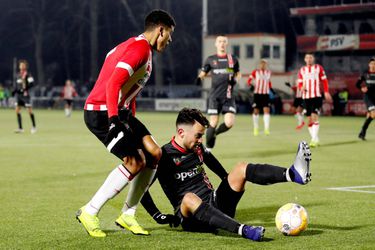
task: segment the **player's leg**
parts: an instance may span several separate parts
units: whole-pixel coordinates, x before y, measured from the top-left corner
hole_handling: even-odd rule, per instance
[[[76,217],[83,225],[89,234],[94,237],[104,237],[107,235],[100,229],[99,220],[97,215],[106,202],[116,196],[134,177],[145,165],[146,161],[142,150],[138,148],[133,134],[128,131],[121,131],[127,134],[118,140],[119,135],[114,135],[112,139],[108,137],[108,120],[106,112],[86,111],[85,110],[84,115],[85,122],[90,131],[100,140],[105,144],[109,152],[115,155],[119,158],[123,160],[123,163],[117,166],[107,177],[103,184],[88,203],[77,212]]]
[[[259,134],[259,110],[256,106],[255,108],[254,106],[253,111],[252,117],[253,121],[253,132],[254,136],[258,136]]]
[[[70,109],[69,101],[70,100],[66,99],[65,100],[64,108],[65,116],[68,117],[70,116],[70,111],[69,113]]]
[[[224,114],[224,122],[220,124],[216,131],[215,130],[216,135],[218,135],[227,131],[232,128],[235,122],[235,114],[233,113],[228,112]]]
[[[260,105],[259,95],[258,94],[254,94],[254,101],[252,106],[253,108],[253,112],[252,116],[253,122],[253,132],[254,136],[258,136],[259,134],[259,119]]]
[[[268,106],[264,106],[263,108],[264,116],[263,114],[264,126],[264,133],[265,135],[269,135],[270,133],[270,107]]]
[[[302,104],[300,103],[296,108],[295,115],[297,119],[297,125],[296,129],[299,130],[305,125],[304,119],[303,116],[303,107],[301,106]]]
[[[123,228],[129,229],[132,233],[142,235],[149,235],[149,232],[145,230],[140,226],[135,217],[135,213],[138,205],[144,194],[148,189],[155,175],[158,162],[159,162],[162,153],[160,148],[154,139],[147,130],[148,135],[145,135],[142,140],[146,157],[146,167],[139,172],[131,183],[130,186],[126,201],[122,209],[122,213],[118,219],[116,220],[116,224]]]
[[[370,124],[375,117],[375,103],[366,93],[364,100],[368,110],[367,114],[366,119],[361,129],[361,131],[358,137],[363,140],[365,140],[367,130]]]
[[[18,133],[22,133],[24,132],[22,124],[21,107],[17,101],[15,108],[15,110],[17,117],[18,129],[17,129],[13,132]]]
[[[28,111],[32,124],[31,133],[33,134],[37,132],[35,118],[35,116],[32,109],[31,103],[30,103],[26,106],[28,110]]]
[[[233,191],[238,192],[243,192],[247,181],[258,184],[262,185],[266,185],[289,181],[290,182],[295,182],[301,184],[307,184],[310,180],[310,171],[309,167],[311,159],[311,153],[309,147],[306,142],[300,142],[299,144],[294,162],[290,168],[286,168],[272,165],[268,164],[258,164],[246,163],[242,162],[237,164],[232,171],[228,174],[228,181],[229,185]]]
[[[219,115],[217,114],[213,114],[209,115],[209,127],[206,132],[206,145],[208,149],[212,149],[214,147],[216,140],[216,127],[218,123],[219,119]]]
[[[221,109],[223,114],[224,114],[224,120],[215,131],[216,135],[218,135],[227,131],[233,127],[235,122],[236,107],[235,100],[233,99],[226,99],[223,104]]]
[[[246,238],[256,241],[260,241],[262,239],[264,232],[264,227],[255,227],[241,224],[222,212],[218,209],[211,205],[202,201],[198,196],[192,193],[186,193],[181,203],[180,210],[181,213],[184,218],[192,218],[209,226],[215,228],[220,228],[230,232],[239,234]]]

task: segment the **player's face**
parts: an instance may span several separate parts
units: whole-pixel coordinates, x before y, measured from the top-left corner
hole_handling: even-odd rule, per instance
[[[371,72],[375,72],[375,61],[371,61],[369,64],[369,71]]]
[[[185,149],[190,151],[194,150],[195,147],[201,144],[202,144],[203,138],[203,136],[205,132],[205,127],[200,124],[201,123],[195,122],[193,126],[186,126],[184,130],[183,145]]]
[[[228,41],[227,37],[223,36],[218,36],[216,39],[215,45],[217,49],[217,52],[220,53],[226,53],[228,42]]]
[[[172,35],[174,31],[174,27],[172,26],[171,28],[164,26],[159,27],[159,29],[160,33],[156,42],[156,50],[159,52],[165,51],[164,50],[171,41],[172,43]]]
[[[314,64],[314,56],[310,54],[306,54],[304,59],[307,66],[308,65],[310,66]]]
[[[261,61],[260,65],[260,69],[265,70],[267,67],[267,62],[263,61]]]
[[[19,64],[19,67],[20,71],[24,71],[27,70],[27,66],[25,62],[24,64],[23,62]]]

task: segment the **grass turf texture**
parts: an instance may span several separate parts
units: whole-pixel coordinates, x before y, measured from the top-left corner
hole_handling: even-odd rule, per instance
[[[24,134],[13,134],[16,124],[16,116],[13,110],[0,110],[0,164],[1,168],[0,183],[0,216],[1,234],[0,249],[147,249],[241,249],[249,247],[253,249],[375,249],[375,193],[346,192],[327,190],[328,187],[341,187],[375,185],[375,126],[371,124],[368,133],[368,141],[362,142],[356,137],[365,118],[345,117],[322,117],[320,135],[322,146],[312,150],[312,182],[306,186],[288,183],[265,186],[249,184],[237,210],[236,219],[242,222],[266,227],[265,240],[259,243],[250,241],[233,234],[220,231],[218,235],[182,232],[181,228],[175,229],[156,224],[140,205],[137,213],[140,223],[152,233],[150,237],[136,236],[120,230],[113,224],[122,207],[127,188],[104,206],[99,216],[102,227],[109,235],[104,239],[94,239],[88,236],[81,225],[75,219],[75,211],[89,200],[119,161],[108,153],[105,148],[85,127],[82,112],[74,111],[72,118],[65,118],[63,111],[35,110],[38,133],[30,135],[30,120],[27,112],[23,111]],[[217,144],[213,152],[228,171],[239,161],[275,164],[288,167],[293,162],[298,142],[309,138],[306,126],[302,131],[295,131],[295,119],[291,116],[273,116],[271,122],[271,136],[261,134],[257,137],[252,136],[252,123],[250,115],[238,115],[234,128],[218,137]],[[280,234],[275,227],[274,218],[278,208],[288,202],[299,203],[307,209],[310,219],[308,229],[298,237],[287,237]],[[138,117],[146,124],[160,145],[169,141],[174,132],[175,113],[139,113]],[[155,183],[150,191],[162,212],[171,213],[172,209],[162,192],[159,184]],[[211,181],[217,186],[220,180],[206,168]],[[360,189],[375,192],[375,188]]]

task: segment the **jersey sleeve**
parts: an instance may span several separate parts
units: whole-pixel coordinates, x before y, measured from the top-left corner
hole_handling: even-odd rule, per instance
[[[227,172],[221,164],[211,152],[205,151],[204,156],[204,162],[208,168],[212,171],[221,179],[227,178],[228,174]]]
[[[149,51],[150,49],[147,41],[141,41],[135,42],[127,48],[124,52],[122,57],[117,64],[107,84],[106,89],[106,102],[108,110],[108,117],[110,117],[118,115],[118,107],[119,93],[122,87],[139,67],[144,64],[147,60],[149,56]]]
[[[359,89],[361,89],[362,82],[366,81],[365,80],[365,71],[358,79],[356,83],[356,87]]]
[[[298,73],[298,77],[297,80],[298,84],[298,88],[300,88],[301,90],[303,83],[303,81],[302,68],[301,68]]]
[[[249,76],[247,83],[249,86],[252,84],[252,80],[255,79],[256,75],[256,70],[253,70],[251,74]]]
[[[235,61],[234,68],[233,66],[234,73],[238,73],[240,71],[240,67],[238,59],[234,56],[233,56]]]
[[[328,80],[324,70],[322,66],[320,65],[318,66],[320,67],[319,76],[320,79],[323,83],[323,88],[325,93],[327,93],[329,90],[328,84]]]
[[[201,69],[203,72],[208,73],[211,69],[212,68],[211,65],[211,57],[208,57],[205,61]]]

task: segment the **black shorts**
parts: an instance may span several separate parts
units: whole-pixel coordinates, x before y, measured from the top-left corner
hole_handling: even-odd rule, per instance
[[[234,218],[237,206],[244,192],[237,192],[231,189],[228,182],[227,178],[221,182],[219,186],[216,190],[212,192],[208,202],[210,205],[215,207],[230,217]],[[186,231],[199,232],[215,232],[217,229],[203,222],[199,221],[193,217],[186,218],[182,216],[179,209],[179,211],[177,215],[183,219],[181,224],[182,228]]]
[[[112,143],[109,151],[123,161],[124,156],[139,156],[138,149],[143,149],[142,138],[147,135],[150,135],[150,133],[144,125],[135,117],[131,115],[131,111],[125,110],[119,110],[119,118],[123,123],[128,124],[129,130],[123,132],[127,132],[125,136],[118,140],[115,138],[107,138],[109,126],[108,121],[108,116],[107,111],[90,111],[84,110],[84,120],[89,130],[108,148],[109,144]]]
[[[365,94],[364,99],[365,103],[367,107],[368,112],[374,111],[375,109],[375,97],[373,96],[371,96],[367,94]]]
[[[64,99],[65,103],[70,106],[72,104],[73,100],[71,99]]]
[[[293,102],[293,107],[297,108],[298,107],[303,107],[303,99],[301,98],[295,98]]]
[[[306,111],[306,116],[311,116],[312,113],[319,114],[322,106],[322,98],[320,97],[314,97],[316,98],[304,99],[304,107]]]
[[[31,101],[30,100],[30,96],[24,96],[21,94],[17,94],[15,102],[15,106],[21,106],[28,107],[32,107]]]
[[[254,94],[254,99],[252,107],[258,109],[263,109],[265,107],[270,107],[270,99],[268,94]]]
[[[208,108],[207,113],[209,115],[219,115],[221,112],[222,114],[229,113],[236,113],[236,108],[235,99],[233,98],[227,99],[229,98],[209,98]]]

